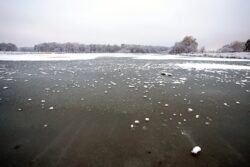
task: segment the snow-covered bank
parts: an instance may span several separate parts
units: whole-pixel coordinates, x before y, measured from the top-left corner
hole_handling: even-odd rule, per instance
[[[104,57],[113,58],[111,57],[118,58],[130,58],[144,60],[181,60],[202,61],[250,61],[250,55],[248,59],[229,58],[220,58],[220,54],[217,55],[219,56],[209,57],[204,57],[200,54],[178,55],[172,55],[164,54],[166,55],[154,54],[143,54],[121,53],[66,53],[62,54],[54,53],[2,53],[4,52],[0,53],[0,61],[60,61],[81,60],[87,60],[100,58]],[[237,55],[237,57],[240,57],[240,55],[244,55],[242,57],[249,55],[249,54],[243,53],[228,53],[229,57],[233,55]],[[224,54],[225,56],[226,57],[227,54]]]
[[[50,53],[52,54],[45,53],[39,54],[33,54],[27,53],[29,54],[0,54],[0,60],[3,61],[58,61],[63,60],[61,61],[74,60],[83,60],[96,59],[97,57],[101,57],[101,55],[99,54],[58,54]]]
[[[209,52],[205,53],[196,53],[190,54],[192,53],[181,54],[184,56],[199,57],[206,57],[221,58],[225,58],[240,59],[250,59],[250,52],[239,52],[223,53],[212,53]]]
[[[175,64],[175,65],[184,69],[193,69],[197,70],[214,69],[221,69],[226,70],[224,69],[240,70],[250,70],[250,66],[240,65],[223,64],[211,63],[185,63],[181,64]]]
[[[135,59],[150,60],[182,60],[199,61],[222,61],[220,62],[225,61],[235,61],[233,62],[240,61],[250,61],[250,59],[242,59],[230,58],[226,58],[210,57],[202,57],[194,56],[188,55],[190,56],[176,55],[145,55],[141,56],[137,56],[133,58]]]

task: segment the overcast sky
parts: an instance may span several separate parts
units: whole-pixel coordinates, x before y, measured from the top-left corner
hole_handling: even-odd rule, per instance
[[[35,44],[43,42],[76,42],[90,44],[90,43],[111,44],[123,44],[121,43],[171,46],[176,42],[181,40],[186,35],[191,35],[195,37],[199,43],[199,46],[204,46],[209,49],[215,49],[220,47],[235,40],[246,41],[250,36],[250,0],[0,0],[0,42],[12,42],[20,46],[32,46]]]

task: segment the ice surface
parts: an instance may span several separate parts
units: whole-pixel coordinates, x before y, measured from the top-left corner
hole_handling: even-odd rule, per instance
[[[196,143],[206,148],[216,147],[221,144],[225,146],[221,151],[205,149],[205,161],[210,163],[211,155],[216,155],[220,159],[225,155],[236,155],[234,150],[227,149],[228,142],[221,138],[213,129],[217,128],[226,132],[237,140],[234,130],[244,129],[242,121],[248,121],[246,116],[250,89],[249,85],[250,79],[250,71],[231,70],[222,69],[234,69],[231,66],[244,67],[250,66],[250,62],[224,62],[190,61],[191,57],[187,57],[189,61],[167,61],[158,61],[114,58],[93,61],[27,62],[1,62],[0,69],[1,88],[8,86],[8,90],[2,90],[0,98],[1,110],[5,115],[9,114],[10,126],[14,123],[26,129],[20,135],[20,140],[25,135],[34,137],[34,130],[41,132],[41,128],[48,128],[43,130],[56,132],[58,133],[49,133],[48,141],[43,143],[49,146],[51,139],[59,135],[60,141],[56,140],[55,146],[47,150],[46,155],[50,156],[52,152],[70,140],[70,146],[78,152],[79,141],[82,147],[93,145],[89,150],[98,150],[94,153],[101,152],[98,156],[106,156],[99,149],[109,147],[102,139],[115,143],[113,148],[123,152],[116,144],[123,145],[127,154],[135,142],[143,146],[133,152],[141,152],[139,156],[144,157],[144,152],[161,150],[161,146],[178,146],[178,143],[185,143],[181,147],[190,148],[183,154],[188,154]],[[206,67],[218,65],[222,70],[215,70],[211,69],[203,71],[188,70],[200,65]],[[60,60],[68,60],[63,56],[71,54],[50,54],[52,60],[59,59],[55,55],[62,56]],[[178,155],[182,148],[170,149],[169,155]],[[242,140],[247,143],[249,136],[242,130]],[[153,57],[153,55],[120,54],[129,57],[128,55],[140,57],[146,56]],[[186,70],[181,68],[180,64],[193,64]],[[161,71],[172,73],[172,77],[162,76]],[[39,139],[43,133],[35,133],[35,139]],[[38,145],[31,145],[22,149],[30,148],[31,152],[33,147]],[[6,134],[12,134],[8,131],[14,128],[6,129]],[[21,95],[16,97],[15,90]],[[13,136],[6,136],[6,141]],[[224,106],[225,101],[230,107]],[[178,131],[183,131],[183,137]],[[26,101],[31,97],[33,101]],[[89,151],[85,154],[93,155]],[[230,129],[233,122],[235,126]],[[226,118],[226,122],[220,120]],[[57,152],[61,154],[61,148]],[[163,157],[167,153],[163,151]],[[171,56],[178,58],[182,56]],[[93,144],[88,143],[93,140]],[[244,151],[234,146],[240,151]],[[95,53],[90,55],[94,57]],[[213,161],[210,166],[214,165]],[[89,54],[81,54],[81,56]]]

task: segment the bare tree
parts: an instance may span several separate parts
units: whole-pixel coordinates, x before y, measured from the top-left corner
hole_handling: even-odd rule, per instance
[[[205,47],[203,45],[200,49],[200,52],[203,53],[205,52]]]

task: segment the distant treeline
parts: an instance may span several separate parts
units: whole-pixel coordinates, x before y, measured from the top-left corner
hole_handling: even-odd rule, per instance
[[[23,47],[17,48],[16,44],[8,43],[0,43],[0,51],[12,51],[35,52],[45,52],[68,53],[169,53],[171,54],[188,53],[205,52],[205,47],[198,48],[198,44],[195,38],[191,36],[186,36],[182,41],[176,42],[174,46],[170,47],[160,46],[134,45],[128,44],[115,45],[93,44],[86,45],[86,44],[73,43],[67,42],[69,43],[58,43],[54,42],[37,44],[33,47]],[[216,51],[219,52],[244,52],[242,51],[250,52],[250,39],[245,42],[240,42],[236,41],[226,45]]]
[[[33,47],[23,47],[17,48],[16,45],[9,43],[1,43],[0,46],[0,51],[13,51],[34,52],[48,52],[67,53],[157,53],[168,52],[169,48],[169,47],[160,46],[156,46],[136,45],[123,44],[121,45],[113,45],[93,44],[88,44],[90,45],[75,43],[61,43],[52,42],[48,43],[44,43],[38,44]]]
[[[34,51],[39,52],[54,52],[73,53],[115,53],[119,52],[124,53],[160,53],[166,51],[170,50],[169,49],[168,47],[154,46],[134,45],[123,44],[121,45],[108,45],[92,44],[88,45],[75,43],[58,43],[52,42],[54,43],[45,43],[39,44],[34,46]]]
[[[18,49],[16,45],[11,43],[0,43],[0,51],[17,51]]]

